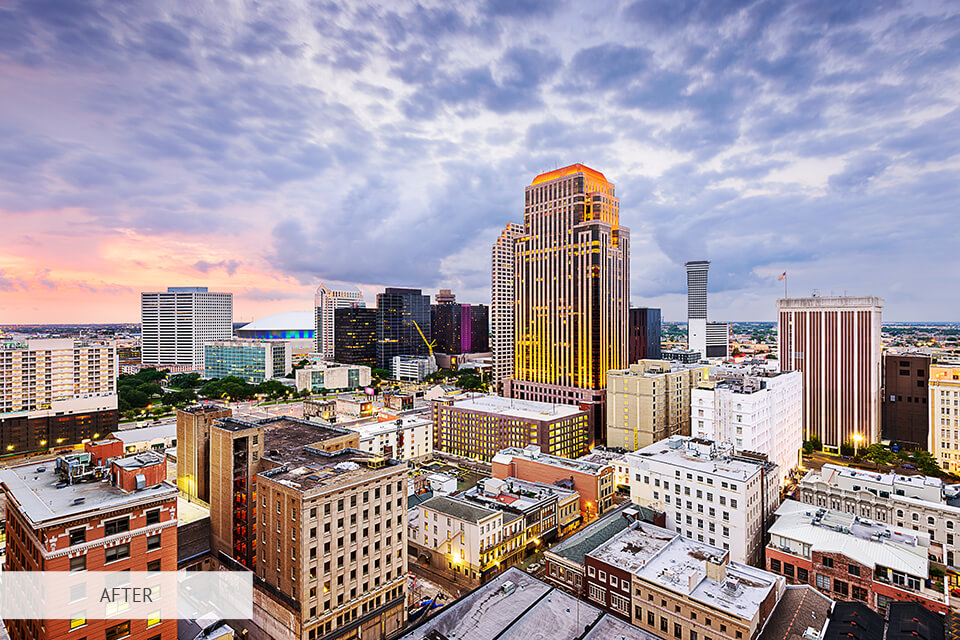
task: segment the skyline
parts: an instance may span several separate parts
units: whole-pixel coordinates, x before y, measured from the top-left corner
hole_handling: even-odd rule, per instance
[[[960,300],[948,295],[960,262],[950,224],[960,199],[956,177],[960,113],[955,52],[960,39],[960,14],[955,6],[933,2],[843,4],[752,1],[595,3],[588,10],[570,3],[492,1],[454,8],[391,4],[391,10],[349,4],[235,6],[219,14],[182,3],[144,6],[48,0],[22,2],[0,10],[0,92],[16,98],[0,105],[0,323],[136,322],[140,292],[195,285],[235,293],[237,322],[286,311],[310,309],[320,281],[357,283],[369,305],[386,285],[452,289],[463,302],[490,303],[490,247],[505,224],[523,214],[523,190],[538,173],[582,161],[616,183],[623,225],[631,229],[631,305],[661,307],[666,322],[685,318],[685,261],[711,260],[710,321],[774,321],[785,270],[791,296],[821,293],[882,296],[886,322],[960,320]]]

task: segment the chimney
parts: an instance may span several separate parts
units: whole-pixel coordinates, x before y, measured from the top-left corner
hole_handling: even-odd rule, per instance
[[[710,557],[705,562],[707,578],[719,584],[723,584],[726,578],[726,570],[728,562],[728,554],[723,554],[723,557]]]

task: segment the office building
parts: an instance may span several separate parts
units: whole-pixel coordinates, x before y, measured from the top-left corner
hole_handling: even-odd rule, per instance
[[[335,323],[334,360],[339,363],[348,364],[373,366],[376,361],[376,346],[377,310],[356,306],[336,309],[334,313]]]
[[[239,622],[252,637],[288,637],[306,640],[365,637],[384,638],[397,632],[404,621],[407,559],[403,536],[406,519],[407,465],[359,451],[357,432],[286,417],[250,422],[227,417],[211,427],[211,537],[213,550],[228,569],[240,570],[244,567],[256,573],[253,620]]]
[[[56,459],[13,466],[0,471],[0,480],[6,500],[6,550],[4,571],[62,572],[81,571],[177,571],[177,489],[166,481],[166,463],[162,456],[150,452],[123,458],[121,442],[115,440],[86,442],[84,451],[61,456]],[[6,620],[9,637],[58,640],[65,638],[130,638],[138,640],[177,637],[177,620],[145,619],[86,619],[85,602],[77,601],[76,610],[66,611],[60,620]]]
[[[574,458],[586,453],[590,426],[588,413],[573,405],[562,405],[478,395],[467,399],[435,402],[433,410],[435,426],[435,449],[462,456],[490,460],[502,449],[532,445],[546,453]]]
[[[777,466],[760,455],[737,454],[729,444],[694,438],[674,437],[628,454],[631,469],[630,486],[632,503],[665,513],[665,526],[692,539],[728,550],[733,561],[759,565],[763,559],[764,531],[779,503],[780,489]]]
[[[812,297],[808,298],[786,298],[777,300],[780,366],[784,370],[801,371],[804,379],[804,440],[818,438],[826,450],[836,452],[844,442],[856,446],[864,446],[878,441],[880,435],[881,353],[880,335],[882,299],[874,297]]]
[[[638,521],[585,556],[587,601],[591,604],[660,637],[683,638],[716,638],[720,640],[745,640],[757,637],[766,624],[785,589],[785,579],[760,569],[731,560],[731,552],[653,525]]]
[[[910,352],[903,353],[885,352],[882,359],[883,379],[883,388],[881,429],[883,438],[902,446],[924,450],[928,449],[928,438],[930,429],[927,385],[933,360],[929,354]]]
[[[926,533],[898,528],[853,514],[827,509],[815,509],[794,500],[787,500],[776,510],[777,520],[769,529],[770,539],[766,552],[767,567],[771,572],[782,575],[792,584],[809,584],[835,600],[862,602],[875,611],[885,614],[891,602],[918,602],[932,611],[943,614],[949,611],[946,594],[926,586],[930,576],[928,556],[929,540]]]
[[[593,431],[590,444],[604,442],[606,371],[627,366],[627,327],[629,300],[629,230],[619,225],[619,204],[613,184],[600,173],[579,163],[537,176],[525,190],[524,232],[515,242],[516,313],[514,320],[514,371],[504,395],[525,400],[578,404],[590,410]]]
[[[679,362],[685,364],[693,364],[701,361],[702,357],[700,351],[685,349],[662,349],[662,356],[664,360]]]
[[[705,358],[717,358],[724,359],[728,357],[730,352],[729,346],[730,342],[730,327],[728,323],[714,322],[707,322],[705,328]]]
[[[288,343],[294,363],[298,362],[315,352],[315,336],[314,315],[308,311],[296,311],[277,314],[261,318],[236,329],[236,338],[264,341],[280,341]]]
[[[489,320],[493,366],[493,390],[503,396],[505,382],[513,376],[514,354],[514,328],[515,305],[517,299],[515,269],[516,241],[524,232],[523,225],[508,222],[492,248],[492,280],[490,314]]]
[[[960,470],[960,364],[945,364],[941,365],[931,365],[928,384],[929,392],[929,438],[931,446],[930,450],[939,464],[946,470],[953,472]]]
[[[176,435],[177,441],[177,485],[182,495],[189,499],[209,503],[210,499],[210,429],[214,422],[232,415],[231,408],[212,404],[198,404],[177,411]]]
[[[470,304],[470,317],[471,335],[469,349],[468,353],[488,353],[490,350],[489,306],[481,304]]]
[[[436,303],[431,308],[431,336],[436,343],[433,349],[439,353],[450,354],[479,353],[489,350],[489,340],[488,307],[484,305],[460,304],[455,302],[455,296],[447,290],[441,290],[441,293],[436,295]]]
[[[661,360],[661,310],[657,308],[630,308],[628,319],[628,351],[630,364],[643,360]]]
[[[203,377],[207,379],[219,379],[231,376],[241,378],[252,384],[258,384],[266,380],[284,376],[292,371],[292,359],[289,342],[285,341],[233,339],[211,341],[204,344],[204,362]]]
[[[691,389],[702,380],[706,380],[709,374],[708,366],[688,365],[673,362],[641,360],[627,369],[608,371],[606,440],[608,446],[636,450],[674,435],[690,435],[690,411]]]
[[[605,513],[613,507],[614,477],[614,470],[611,464],[590,462],[579,459],[571,459],[541,452],[536,446],[531,445],[523,448],[510,447],[499,452],[492,458],[492,476],[499,479],[514,478],[530,481],[548,483],[577,491],[580,502],[580,513],[587,521]]]
[[[378,368],[390,369],[395,356],[430,356],[430,349],[427,344],[431,339],[431,324],[429,296],[423,295],[420,289],[398,288],[387,287],[383,293],[377,295],[376,336],[376,359]]]
[[[314,307],[315,345],[316,352],[327,359],[335,359],[336,310],[341,308],[364,307],[365,303],[361,292],[357,287],[350,285],[321,284],[316,290]]]
[[[688,302],[688,349],[699,353],[701,358],[707,357],[707,298],[709,261],[690,261],[685,264],[687,276]]]
[[[731,443],[739,451],[752,451],[764,454],[777,465],[781,486],[787,482],[793,470],[799,466],[803,441],[803,402],[802,375],[798,372],[771,372],[756,370],[751,375],[720,381],[701,382],[691,393],[691,435],[697,438]]]
[[[433,443],[433,421],[427,416],[416,415],[394,416],[382,414],[378,417],[367,418],[357,422],[340,423],[343,427],[359,434],[358,448],[362,451],[387,458],[391,458],[403,461],[417,461],[431,458],[434,450]]]
[[[86,439],[98,439],[115,430],[118,423],[118,400],[117,389],[118,361],[114,343],[78,341],[71,339],[32,339],[27,341],[0,342],[0,455],[17,455],[75,445]]]
[[[208,341],[230,339],[233,334],[233,293],[209,292],[206,287],[169,287],[166,292],[141,292],[141,361],[143,365],[159,367],[175,366],[180,370],[190,370],[199,371],[203,369],[204,344]]]
[[[398,355],[393,357],[390,366],[391,376],[393,380],[419,382],[431,374],[436,372],[438,369],[435,358],[429,355],[425,356]]]
[[[308,390],[312,393],[317,393],[324,389],[329,390],[351,390],[369,386],[371,382],[371,367],[360,365],[350,365],[326,362],[313,365],[309,365],[297,370],[295,374],[296,386],[298,391]]]
[[[123,449],[125,456],[148,451],[154,451],[164,455],[168,449],[177,449],[177,424],[163,423],[149,426],[129,429],[118,429],[108,436],[123,442]]]
[[[930,541],[927,554],[934,562],[947,570],[951,588],[960,586],[960,503],[955,492],[948,493],[948,488],[941,479],[922,475],[907,476],[890,473],[879,473],[825,463],[820,470],[810,470],[798,484],[796,492],[798,500],[816,509],[823,508],[849,513],[898,527],[926,533]]]

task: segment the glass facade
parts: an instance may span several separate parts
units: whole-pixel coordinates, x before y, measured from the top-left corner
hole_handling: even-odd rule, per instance
[[[336,309],[334,313],[335,318],[334,325],[334,360],[339,363],[348,364],[374,365],[376,360],[376,348],[377,310],[372,308],[355,307]]]
[[[424,338],[429,341],[432,335],[430,298],[418,289],[386,288],[384,292],[377,295],[376,336],[376,361],[379,368],[389,369],[395,356],[403,355],[426,356],[430,353]]]
[[[238,343],[223,343],[219,344],[207,344],[204,348],[204,377],[210,379],[234,376],[242,378],[251,383],[258,383],[263,382],[272,371],[273,362],[270,363],[271,372],[268,372],[268,352],[273,359],[273,352],[272,345],[261,343],[242,344]],[[280,371],[284,370],[281,365]]]

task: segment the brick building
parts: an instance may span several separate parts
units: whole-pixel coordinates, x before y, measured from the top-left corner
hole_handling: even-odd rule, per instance
[[[926,449],[928,445],[929,419],[927,382],[929,378],[932,359],[930,355],[918,353],[894,353],[888,352],[883,354],[882,365],[884,383],[881,410],[881,425],[883,437],[905,446]]]
[[[232,409],[210,404],[200,404],[177,411],[177,483],[179,491],[187,498],[209,503],[209,450],[210,428],[214,422],[232,415]]]

